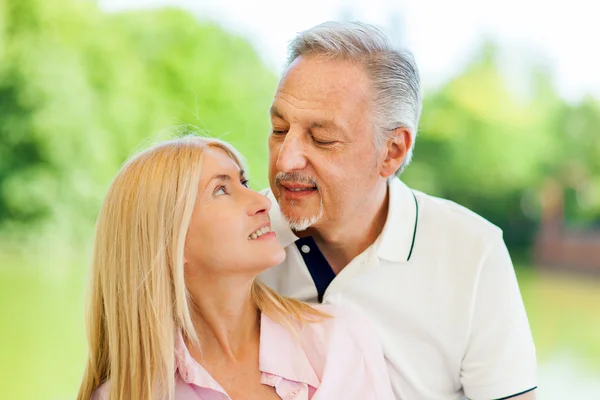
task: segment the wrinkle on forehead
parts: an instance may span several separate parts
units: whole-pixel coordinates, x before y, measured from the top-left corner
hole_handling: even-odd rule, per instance
[[[289,123],[300,122],[307,127],[312,125],[314,121],[323,121],[330,120],[343,130],[350,133],[366,121],[370,121],[371,100],[370,81],[365,69],[361,66],[353,62],[342,60],[324,60],[313,57],[300,57],[290,65],[283,75],[275,93],[272,112],[272,116],[281,117]]]
[[[370,97],[370,80],[366,70],[362,65],[346,60],[324,59],[313,56],[305,57],[301,56],[290,65],[281,78],[276,91],[284,93],[310,91],[316,101],[328,102],[334,97],[340,96],[345,97],[354,96],[368,101]]]

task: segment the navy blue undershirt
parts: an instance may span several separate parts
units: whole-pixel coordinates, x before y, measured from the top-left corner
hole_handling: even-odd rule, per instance
[[[321,252],[316,243],[312,237],[305,237],[297,240],[295,243],[298,248],[309,271],[318,293],[318,302],[321,303],[323,299],[323,296],[327,288],[336,276],[334,272],[325,257]]]

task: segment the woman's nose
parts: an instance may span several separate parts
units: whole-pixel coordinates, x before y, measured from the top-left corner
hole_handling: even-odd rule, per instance
[[[249,209],[249,215],[254,215],[262,213],[268,213],[271,207],[271,200],[264,195],[260,193],[253,190],[249,190],[251,193],[252,198]]]

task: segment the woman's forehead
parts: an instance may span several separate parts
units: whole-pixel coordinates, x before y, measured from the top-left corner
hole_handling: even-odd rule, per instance
[[[217,173],[230,174],[237,176],[242,170],[240,166],[234,158],[225,150],[219,147],[214,147],[212,146],[205,149],[202,162],[202,179],[210,179],[211,176]]]

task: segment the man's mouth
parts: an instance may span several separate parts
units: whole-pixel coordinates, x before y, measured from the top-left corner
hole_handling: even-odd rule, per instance
[[[279,172],[276,177],[276,184],[281,188],[280,193],[289,199],[299,199],[305,196],[310,196],[318,191],[318,186],[315,180],[311,177],[307,175],[296,173],[283,173]]]
[[[280,182],[280,186],[284,189],[286,193],[295,194],[308,194],[317,191],[317,187],[314,185],[299,184],[295,183],[285,182]]]

